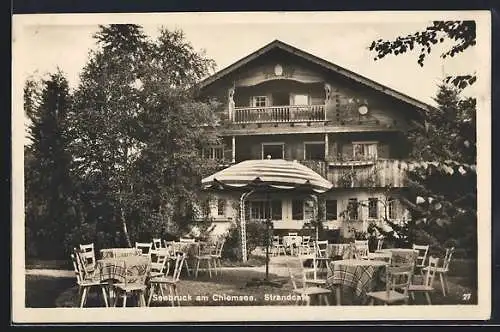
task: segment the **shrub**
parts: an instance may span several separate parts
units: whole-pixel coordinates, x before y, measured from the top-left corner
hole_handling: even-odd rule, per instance
[[[252,251],[258,246],[265,246],[265,236],[267,229],[266,225],[264,223],[255,221],[248,221],[246,224],[247,250],[247,257],[249,257]],[[240,227],[239,222],[237,225],[233,224],[229,230],[223,250],[222,256],[230,260],[238,260],[242,258],[241,252]]]

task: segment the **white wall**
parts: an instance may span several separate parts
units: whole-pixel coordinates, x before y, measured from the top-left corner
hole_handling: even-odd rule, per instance
[[[356,189],[336,189],[330,192],[321,195],[321,199],[333,199],[337,200],[337,220],[328,220],[323,224],[329,229],[336,229],[343,228],[347,232],[346,222],[343,222],[339,214],[347,208],[349,198],[357,198],[358,202],[368,204],[368,198],[378,198],[381,202],[386,199],[382,190],[378,191],[354,188]],[[235,221],[237,218],[237,208],[239,205],[240,193],[232,192],[211,193],[211,216],[215,221],[230,220]],[[274,229],[301,229],[305,221],[292,220],[292,200],[297,197],[292,194],[285,193],[274,197],[282,199],[282,214],[283,220],[274,222]],[[358,211],[359,222],[352,222],[349,224],[359,230],[365,230],[371,220],[368,217],[368,206],[361,206]],[[226,200],[225,209],[225,215],[220,217],[217,213],[217,199],[222,199]],[[384,213],[384,205],[379,201],[378,208],[378,217],[383,219]],[[408,212],[399,207],[399,211],[398,218],[405,216],[408,220]],[[256,199],[262,199],[266,197],[260,197],[254,194],[251,198]]]

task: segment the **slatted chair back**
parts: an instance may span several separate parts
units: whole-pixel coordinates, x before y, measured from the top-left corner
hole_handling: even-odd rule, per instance
[[[387,298],[390,298],[391,291],[401,293],[406,297],[408,297],[408,289],[412,279],[413,275],[413,267],[409,266],[400,266],[396,267],[392,266],[388,266],[386,273],[386,286]]]
[[[95,243],[92,243],[88,244],[80,244],[80,256],[83,261],[85,270],[90,272],[94,270],[96,263],[94,244]]]
[[[203,243],[199,243],[198,247],[197,245],[198,252],[198,256],[203,256],[212,255],[216,254],[217,244],[215,243],[209,242],[205,242]]]
[[[73,253],[71,253],[70,257],[71,257],[73,268],[75,273],[76,281],[77,279],[77,284],[80,285],[83,283],[84,277],[83,271],[82,271],[80,266],[81,264],[79,261],[78,254],[76,248],[75,248]]]
[[[176,282],[180,280],[180,277],[183,265],[185,260],[186,254],[184,253],[179,252],[177,253],[176,254],[176,258],[174,266],[173,278],[174,282]]]
[[[222,255],[222,253],[226,240],[225,238],[221,238],[217,241],[216,246],[216,252],[215,254],[219,259]]]
[[[168,252],[165,250],[160,249],[156,251],[156,259],[155,261],[151,263],[151,268],[150,272],[153,274],[167,274],[169,270],[166,270],[166,267],[169,256]]]
[[[141,250],[143,256],[151,257],[151,252],[153,244],[152,243],[148,243],[136,242],[135,244],[135,248]]]
[[[290,232],[289,231],[288,236],[298,236],[298,233],[296,232]]]
[[[325,258],[326,258],[327,254],[328,245],[328,241],[326,240],[322,240],[324,241],[316,241],[316,249],[318,257]]]
[[[355,240],[354,247],[355,247],[355,251],[354,254],[355,258],[359,259],[363,257],[367,257],[368,255],[369,249],[368,244],[368,240]]]
[[[425,267],[427,256],[429,248],[429,245],[421,245],[413,244],[413,249],[418,251],[418,255],[416,259],[416,266],[419,267]]]
[[[428,262],[428,267],[424,280],[424,285],[427,286],[432,287],[436,273],[438,264],[439,258],[435,258],[431,256],[430,255]]]
[[[162,240],[159,238],[153,238],[152,241],[153,245],[152,248],[156,250],[160,250],[158,249],[162,248]]]
[[[455,248],[453,247],[446,249],[446,252],[443,263],[443,268],[445,272],[448,272],[449,268],[449,265],[451,261],[452,256],[455,250]]]

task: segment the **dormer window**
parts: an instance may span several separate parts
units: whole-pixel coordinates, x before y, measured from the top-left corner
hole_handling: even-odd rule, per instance
[[[264,107],[268,106],[268,100],[267,96],[253,96],[252,99],[252,106],[255,107]]]

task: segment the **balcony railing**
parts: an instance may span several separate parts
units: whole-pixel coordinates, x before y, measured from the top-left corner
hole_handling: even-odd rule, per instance
[[[285,122],[283,123],[292,122],[314,122],[325,121],[325,109],[324,105],[299,105],[295,106],[278,106],[256,107],[239,107],[234,109],[234,122],[243,124],[252,123],[274,123]]]
[[[322,161],[305,160],[300,162],[313,170],[328,180],[337,188],[370,187],[384,187],[388,185],[395,187],[404,187],[406,184],[406,175],[407,165],[405,161],[386,159],[379,159],[369,163],[345,163],[341,164]]]

